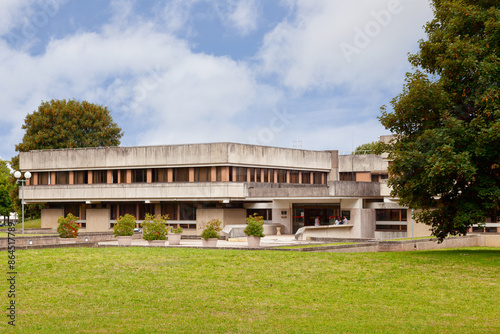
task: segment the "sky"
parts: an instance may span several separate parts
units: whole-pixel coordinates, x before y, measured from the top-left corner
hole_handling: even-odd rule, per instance
[[[432,10],[427,0],[113,0],[0,0],[0,159],[9,159],[15,155],[15,145],[21,142],[24,132],[22,125],[26,116],[36,111],[41,102],[56,99],[84,100],[108,107],[114,120],[124,131],[120,146],[160,145],[217,142],[229,142],[347,152],[362,144],[378,140],[378,136],[390,133],[379,123],[380,108],[401,93],[406,72],[413,71],[407,60],[408,54],[418,51],[418,41],[425,38],[423,26],[432,19]]]

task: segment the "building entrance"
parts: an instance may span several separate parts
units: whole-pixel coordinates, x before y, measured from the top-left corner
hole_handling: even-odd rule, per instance
[[[341,214],[340,205],[339,203],[329,203],[327,204],[293,204],[292,208],[293,214],[293,233],[296,233],[297,230],[304,226],[315,226],[315,219],[319,216],[320,225],[332,225],[336,217],[340,217]]]

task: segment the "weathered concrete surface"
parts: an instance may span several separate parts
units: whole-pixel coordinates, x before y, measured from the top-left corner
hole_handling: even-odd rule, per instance
[[[302,227],[296,232],[295,237],[296,240],[309,240],[312,238],[329,238],[327,237],[336,238],[352,238],[351,229],[352,231],[353,225],[334,225],[312,226],[308,226]]]
[[[384,159],[380,156],[372,154],[368,154],[364,155],[339,155],[339,172],[364,172],[383,171],[387,171],[388,161]]]
[[[46,228],[57,229],[58,225],[58,218],[64,216],[64,210],[62,209],[42,209],[41,212],[41,228]]]
[[[86,232],[105,232],[109,231],[110,227],[110,209],[86,209]]]
[[[332,154],[336,155],[338,151],[316,151],[273,147],[230,143],[210,143],[206,144],[172,145],[164,146],[130,147],[90,148],[58,150],[45,150],[20,153],[20,169],[24,171],[43,171],[121,168],[143,168],[214,165],[244,165],[302,169],[323,170],[328,172],[337,164],[336,159],[332,159]]]

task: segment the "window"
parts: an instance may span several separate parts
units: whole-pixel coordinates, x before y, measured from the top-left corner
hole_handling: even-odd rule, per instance
[[[147,213],[148,214],[155,215],[155,211],[154,204],[148,203],[139,203],[138,206],[139,211],[137,219],[140,220],[144,220]]]
[[[286,178],[287,174],[286,170],[277,170],[277,183],[286,183]]]
[[[147,170],[145,169],[133,169],[132,172],[132,183],[143,183],[147,182]]]
[[[92,173],[92,183],[96,184],[100,184],[108,182],[107,181],[107,171],[105,170],[94,170]]]
[[[125,203],[119,205],[119,216],[124,216],[125,214],[129,214],[135,217],[137,216],[136,208],[136,204],[134,203]]]
[[[173,170],[173,182],[189,182],[189,168],[176,168],[174,169]]]
[[[38,183],[41,185],[47,185],[49,184],[50,174],[49,172],[40,172],[39,175],[38,179]]]
[[[74,184],[87,184],[88,182],[88,171],[75,171],[74,174]]]
[[[181,203],[179,204],[180,206],[179,211],[180,215],[179,220],[196,220],[196,208],[194,204],[190,203]]]
[[[152,182],[168,182],[168,169],[164,168],[160,168],[158,169],[153,169],[152,172]]]
[[[177,215],[178,209],[178,203],[168,203],[162,202],[160,206],[161,206],[161,215],[168,215],[168,220],[178,220],[178,213]]]
[[[199,167],[194,169],[194,181],[197,182],[210,182],[211,180],[211,167]]]
[[[250,178],[249,182],[255,182],[255,168],[248,168],[250,176]]]
[[[216,180],[214,181],[221,182],[222,180],[222,167],[216,167]]]
[[[322,184],[322,173],[320,172],[313,172],[313,183],[316,184]]]
[[[56,184],[60,184],[62,185],[69,184],[69,172],[65,171],[66,172],[56,172]]]
[[[63,213],[65,217],[70,213],[77,217],[81,216],[80,215],[80,204],[76,204],[68,203],[69,204],[64,204],[64,213]]]
[[[376,220],[379,221],[406,221],[407,219],[407,210],[405,209],[377,209],[376,212]]]
[[[243,167],[233,167],[233,171],[237,172],[236,173],[236,179],[233,181],[240,182],[247,182],[247,168]]]
[[[340,181],[355,181],[355,177],[353,172],[341,172],[340,171],[339,176]]]
[[[290,183],[299,183],[299,171],[296,171],[292,170],[291,172],[290,170]]]
[[[262,182],[261,179],[261,169],[259,168],[255,168],[255,181],[253,182]]]
[[[386,231],[407,231],[407,226],[405,225],[376,225],[376,230],[381,231],[379,230]]]
[[[310,172],[302,172],[302,183],[305,184],[309,184],[311,183]]]

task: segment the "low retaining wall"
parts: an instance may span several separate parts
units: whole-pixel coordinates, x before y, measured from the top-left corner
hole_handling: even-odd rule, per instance
[[[16,247],[21,246],[30,246],[51,245],[59,244],[57,235],[53,236],[28,236],[22,237],[17,230],[14,239]],[[98,232],[94,233],[88,232],[90,233],[81,233],[77,238],[77,243],[93,243],[101,241],[107,241],[114,240],[113,232]],[[3,249],[8,247],[9,238],[0,238],[0,248]],[[84,239],[87,238],[87,241]]]

